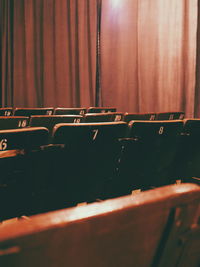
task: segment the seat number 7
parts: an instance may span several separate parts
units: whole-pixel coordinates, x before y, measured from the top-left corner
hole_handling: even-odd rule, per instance
[[[96,129],[92,131],[93,133],[93,142],[96,138],[99,130],[97,129]]]

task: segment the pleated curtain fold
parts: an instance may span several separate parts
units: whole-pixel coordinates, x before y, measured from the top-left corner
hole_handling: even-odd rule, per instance
[[[198,110],[199,102],[196,98],[200,95],[195,87],[197,36],[197,18],[198,4],[196,0],[102,0],[100,57],[101,105],[106,106],[116,106],[119,111],[142,112],[185,111],[187,117],[192,117]],[[95,105],[95,96],[97,37],[97,0],[0,0],[0,24],[1,34],[0,38],[1,82],[1,98],[2,106],[10,105],[24,107],[63,106],[66,107],[91,106]]]
[[[197,0],[122,0],[124,1],[103,0],[102,17],[101,52],[102,58],[101,62],[102,76],[102,93],[103,105],[116,105],[120,111],[139,112],[185,111],[187,116],[193,116],[194,110],[195,84],[196,37],[197,25]]]
[[[15,106],[26,107],[59,106],[69,107],[94,105],[95,95],[96,61],[96,1],[82,0],[13,0],[13,11],[10,9],[9,11],[14,13],[13,26],[13,68],[13,76],[5,81],[2,87],[2,92],[6,91],[5,82],[9,83],[11,78],[13,83],[13,103]],[[6,3],[12,2],[11,0],[1,0],[1,4]],[[3,64],[3,73],[7,65]]]

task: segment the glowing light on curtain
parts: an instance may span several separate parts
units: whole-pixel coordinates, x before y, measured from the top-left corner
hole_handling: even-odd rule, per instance
[[[188,117],[193,117],[194,103],[195,64],[197,18],[197,0],[133,0],[123,0],[119,1],[115,0],[104,0],[102,6],[101,45],[101,78],[102,100],[105,106],[116,106],[119,111],[140,112],[185,111]]]
[[[111,4],[113,8],[119,8],[121,4],[122,0],[112,0]]]

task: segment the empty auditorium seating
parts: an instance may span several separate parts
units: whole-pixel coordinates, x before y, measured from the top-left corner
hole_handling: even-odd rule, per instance
[[[14,129],[27,127],[29,122],[28,121],[28,117],[19,116],[15,117],[9,116],[4,116],[0,117],[0,130],[9,129]]]
[[[69,190],[66,195],[76,202],[93,201],[98,198],[106,198],[107,188],[114,175],[120,154],[121,146],[118,140],[120,138],[125,137],[127,129],[127,124],[123,122],[114,122],[108,123],[92,123],[70,124],[57,124],[54,129],[53,138],[53,144],[65,144],[65,148],[56,161],[56,174],[59,178],[62,185],[61,188],[65,190]],[[55,184],[59,186],[57,179]]]
[[[47,127],[51,135],[54,126],[59,123],[79,123],[83,121],[83,117],[79,115],[50,115],[52,116],[44,115],[40,115],[36,116],[31,116],[30,119],[29,125],[32,127]]]
[[[125,113],[124,115],[124,119],[122,119],[126,122],[129,122],[133,120],[155,120],[156,116],[156,113]]]
[[[83,115],[85,114],[87,109],[85,108],[55,108],[54,111],[54,115]]]
[[[51,108],[16,108],[14,111],[14,116],[23,116],[40,115],[53,115],[54,109],[54,108],[49,107]]]
[[[90,107],[87,109],[87,113],[103,113],[112,112],[116,112],[116,108],[112,107]]]
[[[180,120],[184,119],[184,114],[185,116],[184,112],[161,112],[163,113],[158,113],[156,114],[156,118],[154,119],[159,120]]]
[[[17,173],[23,175],[21,180],[25,181],[25,174],[29,175],[30,181],[20,188],[32,187],[26,191],[32,194],[32,198],[29,202],[31,208],[26,210],[27,214],[31,214],[75,205],[80,202],[90,202],[100,199],[111,198],[127,194],[136,189],[147,189],[173,183],[177,180],[199,183],[200,171],[199,164],[200,160],[200,145],[198,139],[200,131],[200,120],[193,120],[149,121],[154,119],[154,113],[134,114],[117,112],[97,113],[87,113],[83,116],[79,115],[30,115],[31,110],[37,112],[42,109],[22,109],[27,111],[30,117],[10,116],[0,117],[0,133],[2,137],[0,141],[0,157],[3,171],[7,178],[10,174],[15,178]],[[45,127],[45,135],[49,136],[45,143],[42,134],[40,145],[35,133],[32,140],[27,137],[34,127]],[[9,131],[9,129],[27,128],[29,126],[30,131]],[[15,163],[19,161],[19,169]],[[7,150],[16,150],[11,152],[7,153]],[[13,162],[13,167],[8,166]],[[143,121],[137,120],[142,117]]]
[[[0,229],[0,266],[5,267],[9,266],[16,267],[33,267],[37,266],[60,267],[68,266],[79,267],[120,267],[124,266],[129,267],[148,267],[152,266],[157,267],[167,267],[171,266],[188,267],[198,267],[200,263],[200,227],[199,222],[200,212],[200,187],[189,184],[176,186],[174,185],[147,191],[133,196],[128,196],[87,205],[88,206],[77,207],[30,217],[28,220],[21,220],[7,224],[3,223]]]
[[[172,170],[173,170],[172,165],[176,156],[180,135],[183,129],[183,121],[133,121],[129,123],[129,132],[126,139],[122,140],[122,154],[119,169],[119,185],[120,193],[124,184],[125,188],[124,193],[127,193],[134,189],[140,188],[144,189],[153,186],[159,186],[170,183],[173,179],[175,175]]]
[[[0,116],[12,116],[13,112],[13,108],[9,107],[11,108],[7,107],[9,108],[0,108]]]

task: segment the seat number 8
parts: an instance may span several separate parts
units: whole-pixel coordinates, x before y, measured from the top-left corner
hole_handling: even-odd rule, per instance
[[[162,126],[161,126],[158,133],[161,135],[162,135],[164,131],[164,127]]]

